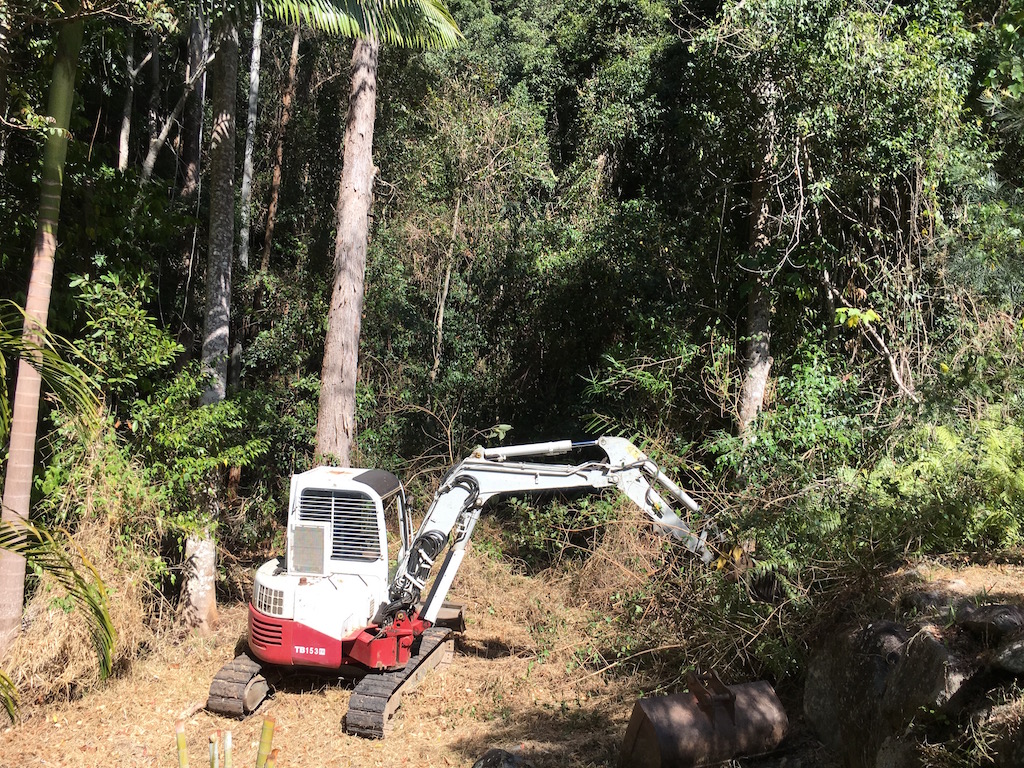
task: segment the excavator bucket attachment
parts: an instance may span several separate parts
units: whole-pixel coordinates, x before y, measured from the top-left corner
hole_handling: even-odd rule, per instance
[[[637,702],[628,725],[621,752],[621,765],[625,768],[683,768],[716,764],[739,756],[763,754],[777,748],[788,728],[788,718],[771,685],[763,681],[726,686],[714,675],[699,677],[691,675],[688,681],[690,693],[642,699]]]

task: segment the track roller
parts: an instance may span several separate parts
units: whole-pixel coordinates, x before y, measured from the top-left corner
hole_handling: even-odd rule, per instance
[[[391,719],[399,707],[403,695],[415,689],[430,670],[451,661],[454,651],[454,635],[451,629],[444,627],[432,627],[424,632],[419,641],[419,647],[403,669],[382,673],[369,673],[357,684],[349,701],[349,709],[344,720],[344,731],[348,734],[377,739],[384,738],[390,729]]]
[[[207,702],[206,709],[217,714],[242,719],[253,713],[268,696],[270,689],[265,677],[261,674],[262,664],[243,653],[222,667],[212,681]]]

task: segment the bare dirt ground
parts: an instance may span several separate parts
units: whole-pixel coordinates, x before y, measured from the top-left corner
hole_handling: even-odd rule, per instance
[[[383,741],[369,741],[342,734],[340,724],[351,688],[322,678],[304,677],[285,682],[259,713],[273,715],[278,725],[273,745],[280,749],[279,767],[314,768],[321,766],[470,766],[491,746],[519,752],[537,768],[616,765],[623,734],[642,683],[634,678],[616,678],[580,669],[572,663],[572,651],[586,642],[592,615],[569,598],[571,590],[558,575],[518,576],[508,564],[471,549],[451,597],[465,604],[468,626],[450,666],[430,674],[418,690],[404,698],[391,735]],[[214,716],[200,709],[215,671],[232,657],[245,629],[245,606],[224,606],[215,635],[157,639],[149,653],[120,677],[90,690],[75,701],[50,704],[23,703],[20,723],[0,729],[0,768],[31,766],[177,766],[173,724],[185,712],[190,764],[207,766],[209,735],[220,728],[233,730],[235,766],[253,766],[262,719],[259,715],[240,722]],[[922,584],[982,601],[1023,601],[1024,567],[1011,565],[949,567],[922,565],[893,575],[894,592],[921,588]],[[826,766],[833,761],[804,733],[795,754],[758,765]]]

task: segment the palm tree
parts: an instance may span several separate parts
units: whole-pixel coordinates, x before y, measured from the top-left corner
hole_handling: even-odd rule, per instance
[[[106,677],[111,671],[115,634],[107,608],[107,597],[102,581],[83,553],[79,552],[80,565],[76,566],[64,547],[46,531],[20,519],[7,519],[6,515],[0,523],[0,557],[20,566],[21,580],[14,591],[7,583],[0,583],[16,612],[16,619],[20,622],[26,562],[54,577],[78,605],[86,610],[91,633],[99,659],[101,676]],[[68,361],[76,358],[83,363],[77,352],[66,342],[40,329],[27,337],[10,329],[30,323],[30,314],[13,303],[5,302],[0,308],[0,382],[7,382],[7,357],[19,356],[48,387],[67,410],[81,418],[86,431],[98,424],[99,402],[94,384],[80,366]],[[16,691],[10,679],[0,671],[0,704],[13,719],[16,709]],[[11,409],[5,385],[0,387],[0,443],[5,442],[12,427]]]
[[[78,17],[64,23],[59,32],[53,73],[50,85],[48,113],[52,122],[48,129],[40,183],[41,193],[33,260],[26,302],[23,327],[28,356],[22,355],[18,366],[6,477],[2,502],[2,520],[15,522],[28,519],[41,384],[38,351],[43,348],[53,276],[63,176],[78,57],[83,35],[83,19]],[[0,652],[4,649],[16,633],[20,622],[24,589],[25,567],[24,559],[6,551],[0,553]]]

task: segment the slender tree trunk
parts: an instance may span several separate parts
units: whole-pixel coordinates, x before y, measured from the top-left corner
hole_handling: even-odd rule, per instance
[[[134,97],[135,74],[134,51],[134,29],[130,28],[128,32],[126,51],[126,64],[129,77],[122,112],[121,128],[119,133],[118,156],[118,171],[124,173],[128,168],[131,125]]]
[[[263,271],[268,270],[279,203],[280,188],[282,183],[284,146],[286,130],[291,118],[296,83],[299,54],[300,30],[296,25],[292,43],[287,82],[282,98],[282,110],[275,143],[275,153],[265,231],[261,267]]]
[[[167,140],[173,127],[184,109],[192,90],[205,74],[205,66],[193,73],[192,78],[185,82],[185,89],[174,106],[171,113],[164,121],[158,133],[151,137],[146,157],[143,162],[140,176],[140,180],[143,184],[151,178],[159,152]]]
[[[239,263],[242,269],[247,271],[249,267],[249,254],[253,160],[260,79],[260,67],[263,21],[261,0],[256,0],[253,26],[246,136],[240,197],[241,221],[239,240]]]
[[[210,46],[208,22],[203,15],[203,4],[200,3],[190,22],[187,68],[185,74],[185,83],[195,81],[195,86],[187,101],[183,122],[182,158],[183,170],[180,193],[181,202],[191,207],[194,213],[195,223],[183,233],[181,244],[181,272],[184,276],[180,289],[184,295],[183,320],[178,340],[184,345],[188,359],[193,355],[195,334],[189,322],[189,309],[192,305],[192,275],[195,252],[199,236],[199,207],[200,173],[203,137],[206,85],[206,70]],[[202,73],[197,79],[192,76],[201,69]]]
[[[758,96],[763,110],[760,131],[762,144],[752,186],[749,228],[749,244],[750,260],[755,270],[755,281],[748,296],[747,313],[745,362],[739,397],[737,425],[739,434],[745,441],[749,438],[754,421],[762,408],[773,359],[770,353],[770,324],[772,308],[767,265],[763,264],[763,254],[770,241],[769,232],[770,178],[773,168],[775,124],[774,101],[774,84],[767,80],[758,87]]]
[[[236,92],[238,59],[238,37],[236,16],[231,8],[225,8],[215,23],[214,32],[215,55],[211,97],[213,118],[210,142],[210,196],[209,247],[206,277],[206,304],[202,354],[203,372],[210,379],[201,401],[205,405],[223,401],[226,394],[228,372],[231,287],[231,270],[234,247],[234,185]],[[215,576],[216,549],[211,530],[192,536],[186,546],[186,569],[182,588],[183,620],[203,632],[209,631],[216,616]]]
[[[85,24],[79,19],[63,25],[58,35],[56,56],[49,94],[49,114],[56,130],[47,135],[41,177],[41,194],[33,261],[26,301],[24,331],[26,338],[39,343],[47,323],[55,255],[64,169],[78,58]],[[28,518],[31,492],[41,382],[38,372],[25,358],[19,361],[2,509],[2,520],[14,522]],[[24,591],[25,559],[6,551],[0,551],[0,653],[4,650],[16,634],[20,624]]]
[[[148,103],[147,124],[149,144],[152,144],[159,132],[160,126],[159,114],[160,96],[160,37],[154,32],[151,37],[150,60],[149,65],[150,75],[149,80],[150,90]]]
[[[184,169],[181,191],[181,197],[187,200],[193,196],[198,189],[199,181],[205,95],[206,65],[209,47],[209,32],[205,19],[200,15],[195,15],[191,21],[189,37],[188,60],[185,76],[186,83],[195,81],[195,85],[188,99],[186,106],[184,121],[183,157]],[[193,76],[201,69],[202,73],[198,79]]]
[[[349,464],[355,436],[355,395],[369,219],[375,170],[372,155],[372,148],[375,114],[378,43],[374,40],[356,40],[352,61],[351,87],[344,143],[344,157],[338,197],[335,254],[335,273],[329,310],[319,405],[316,450],[319,455],[331,455],[345,466]]]
[[[10,63],[11,50],[12,24],[10,0],[0,0],[0,119],[6,119],[8,114],[9,95],[8,80],[8,74]],[[8,134],[6,127],[0,125],[0,168],[5,164]]]
[[[445,259],[446,265],[445,273],[438,296],[437,307],[435,313],[435,335],[433,364],[429,373],[429,381],[435,382],[439,371],[443,341],[443,329],[446,304],[450,286],[450,280],[454,262],[454,251],[458,234],[461,193],[456,201],[449,245]]]
[[[204,405],[225,399],[229,350],[229,330],[231,287],[231,270],[234,246],[234,219],[235,207],[234,184],[236,92],[238,57],[238,38],[236,21],[232,13],[226,12],[215,24],[216,57],[214,63],[212,102],[213,122],[210,140],[210,189],[209,250],[206,277],[206,304],[202,356],[204,373],[211,378],[203,398]]]
[[[765,280],[759,275],[748,295],[747,310],[747,335],[745,368],[741,386],[738,419],[738,429],[740,436],[746,439],[750,434],[753,423],[763,406],[765,393],[773,360],[770,351],[770,321],[771,311],[770,290]]]

